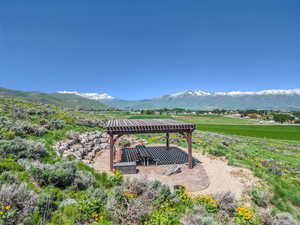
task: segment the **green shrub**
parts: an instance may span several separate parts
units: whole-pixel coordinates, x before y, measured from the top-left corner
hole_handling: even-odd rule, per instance
[[[2,128],[11,126],[13,123],[13,121],[8,119],[7,117],[0,117],[0,127],[2,127]]]
[[[216,200],[219,210],[220,209],[230,214],[231,215],[233,215],[237,206],[237,202],[235,201],[235,197],[233,193],[231,192],[219,192],[214,195],[214,199]]]
[[[109,176],[109,180],[110,186],[113,186],[122,184],[123,179],[123,175],[120,171],[116,170],[112,171],[114,172],[114,175],[113,176]]]
[[[11,154],[15,156],[15,157],[19,159],[22,158],[35,159],[39,159],[48,155],[43,144],[28,140],[17,138],[16,139],[10,140],[0,140],[0,156],[3,157],[7,157]]]
[[[48,193],[42,193],[39,197],[37,201],[37,206],[38,212],[41,218],[39,222],[41,223],[39,224],[45,224],[45,222],[49,219],[50,219],[52,213],[56,208],[57,210],[57,206],[54,201],[54,196]]]
[[[119,142],[119,146],[124,148],[125,147],[129,147],[130,145],[130,141],[126,140],[128,139],[123,139]]]
[[[26,184],[22,183],[23,184],[0,184],[0,207],[3,211],[0,217],[0,224],[10,225],[25,224],[29,224],[25,221],[28,221],[31,214],[32,214],[37,202],[38,196],[37,194],[33,192],[28,190]]]
[[[139,224],[142,218],[152,211],[154,209],[160,206],[160,204],[171,198],[171,196],[168,187],[158,182],[150,182],[144,179],[134,179],[130,180],[128,179],[120,186],[118,186],[113,189],[112,194],[108,196],[107,207],[110,214],[115,221],[116,224]]]
[[[16,136],[14,131],[8,131],[3,134],[3,135],[5,139],[11,140],[15,138]]]
[[[270,199],[270,196],[265,192],[261,190],[255,189],[251,191],[251,197],[252,199],[255,203],[257,205],[261,207],[262,207],[266,208]]]
[[[15,121],[16,120],[11,120],[5,117],[1,117],[0,120],[0,127],[4,128],[8,131],[12,132],[15,135],[19,136],[23,136],[27,134],[32,135],[41,136],[47,133],[47,129],[38,125],[30,123],[31,122],[19,120]]]
[[[186,210],[188,211],[182,216],[181,220],[180,220],[183,225],[217,225],[221,224],[212,216],[214,215],[209,214],[204,207],[200,206],[196,206],[190,210]]]
[[[86,194],[89,198],[102,202],[103,205],[105,205],[107,201],[108,195],[103,188],[99,187],[99,188],[90,187],[89,189],[88,187]]]
[[[222,156],[226,156],[227,152],[227,149],[225,147],[221,146],[216,146],[218,147],[213,147],[208,150],[208,153],[215,156],[219,157]]]
[[[0,177],[0,181],[4,182],[2,183],[12,184],[16,184],[20,183],[16,174],[12,173],[12,171],[3,171],[2,173],[1,171]]]
[[[12,110],[13,112],[13,118],[20,119],[30,119],[30,116],[26,110],[26,108],[14,106]]]
[[[76,122],[74,122],[78,125],[92,127],[101,127],[103,124],[104,123],[100,120],[94,119],[82,118],[78,118]]]
[[[299,224],[292,216],[292,215],[286,212],[281,212],[283,213],[280,213],[275,217],[272,225],[295,225]]]
[[[43,164],[39,162],[35,162],[28,165],[30,173],[34,179],[38,184],[43,186],[52,185],[59,188],[63,189],[70,186],[77,190],[84,190],[92,186],[96,183],[93,175],[87,172],[78,170],[74,161],[61,161],[63,162],[58,162],[54,164]]]
[[[0,173],[5,172],[3,171],[15,170],[19,170],[19,171],[24,169],[21,165],[14,161],[10,159],[0,159]]]
[[[9,130],[15,132],[16,135],[19,136],[23,136],[27,134],[30,135],[41,136],[45,134],[48,130],[45,128],[35,124],[29,123],[31,122],[23,121],[17,121],[9,127]]]
[[[51,164],[45,164],[37,163],[33,164],[29,171],[35,180],[38,184],[44,186],[48,185],[52,185],[59,188],[65,188],[72,185],[76,176],[76,167],[74,163],[72,162],[57,162],[59,163]]]
[[[96,184],[95,177],[90,173],[89,173],[82,171],[77,171],[76,174],[76,176],[73,182],[73,185],[76,190],[85,190],[92,186]]]
[[[48,129],[53,130],[63,129],[65,125],[65,122],[62,120],[56,119],[52,119],[48,121],[43,121],[42,124],[43,125]]]
[[[43,117],[47,117],[55,113],[55,112],[52,108],[45,106],[34,106],[36,107],[31,107],[26,109],[26,112],[30,115],[38,115]]]

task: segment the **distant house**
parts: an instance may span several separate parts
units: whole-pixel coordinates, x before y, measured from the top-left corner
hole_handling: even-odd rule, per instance
[[[235,114],[231,114],[228,116],[235,118],[240,118],[241,116],[241,114],[237,113],[233,113]]]
[[[261,117],[257,114],[255,113],[251,113],[246,115],[250,118],[256,118]]]

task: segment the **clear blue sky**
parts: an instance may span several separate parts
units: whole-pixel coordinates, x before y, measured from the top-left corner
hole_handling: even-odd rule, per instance
[[[247,1],[235,0],[193,0],[109,0],[65,1],[1,0],[0,7],[0,87],[22,90],[33,90],[47,92],[63,90],[76,90],[82,92],[106,92],[121,99],[136,99],[149,98],[189,89],[199,89],[207,91],[230,91],[234,90],[251,91],[266,89],[281,89],[300,88],[300,0],[255,0]]]

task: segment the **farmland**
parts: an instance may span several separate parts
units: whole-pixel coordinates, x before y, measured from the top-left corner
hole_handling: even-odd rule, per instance
[[[219,115],[205,115],[201,116],[197,115],[198,116],[181,116],[175,117],[178,119],[186,122],[190,122],[196,124],[235,124],[240,125],[257,124],[257,122],[253,120],[238,118],[232,118],[226,117]]]
[[[232,135],[249,136],[250,137],[265,138],[283,140],[300,140],[300,126],[296,125],[258,125],[258,122],[254,120],[238,118],[231,118],[218,115],[212,115],[198,116],[200,115],[188,116],[154,115],[123,115],[121,116],[117,116],[118,118],[139,119],[176,119],[185,122],[193,123],[197,125],[197,130],[215,132],[227,134]]]
[[[226,134],[246,136],[263,138],[267,138],[285,140],[300,140],[300,126],[284,125],[234,125],[214,124],[197,124],[197,129],[200,130],[205,131],[218,132]]]

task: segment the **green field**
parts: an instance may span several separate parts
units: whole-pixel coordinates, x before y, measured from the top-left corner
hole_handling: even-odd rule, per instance
[[[263,138],[267,138],[285,140],[300,140],[300,126],[284,125],[233,125],[201,124],[197,124],[197,128],[198,130],[215,132],[219,132],[227,134],[256,137]]]
[[[257,122],[252,120],[239,118],[231,118],[222,116],[214,115],[205,115],[203,116],[191,116],[177,117],[179,120],[196,124],[235,124],[257,124]]]
[[[128,118],[129,119],[172,119],[172,116],[166,115],[133,115]]]

